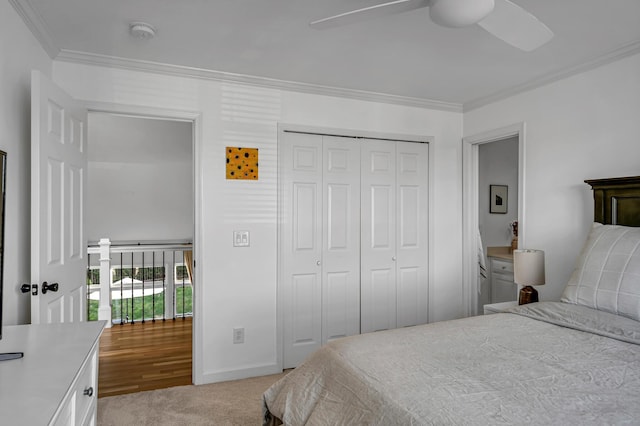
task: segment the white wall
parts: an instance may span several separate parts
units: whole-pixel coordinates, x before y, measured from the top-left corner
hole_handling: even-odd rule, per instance
[[[88,189],[86,211],[87,236],[90,243],[98,241],[102,238],[108,238],[113,242],[192,241],[193,231],[192,123],[99,113],[90,113],[88,135]]]
[[[489,105],[464,113],[464,135],[473,135],[520,122],[526,122],[525,171],[524,201],[525,205],[524,224],[527,248],[543,249],[546,253],[546,285],[539,288],[541,298],[546,301],[559,299],[593,220],[593,199],[590,187],[582,181],[592,178],[640,175],[640,55],[636,55]]]
[[[21,324],[30,322],[30,297],[19,292],[20,284],[30,282],[30,104],[30,82],[32,69],[38,69],[46,75],[51,75],[51,61],[44,51],[12,7],[7,1],[1,1],[0,8],[0,149],[7,153],[6,207],[5,215],[3,324]]]
[[[205,326],[197,337],[201,342],[199,381],[215,381],[276,371],[276,352],[277,144],[277,123],[432,136],[436,139],[429,153],[433,157],[432,218],[435,226],[431,230],[434,248],[430,297],[430,319],[439,320],[461,317],[461,154],[462,114],[259,88],[217,82],[84,65],[55,62],[53,79],[77,99],[201,112],[201,151],[196,153],[200,165],[201,186],[197,195],[200,199],[201,234],[196,236],[198,267],[195,272],[199,287],[196,291],[204,310],[197,313]],[[259,148],[260,181],[233,181],[225,179],[225,146],[243,146]],[[234,229],[250,230],[251,248],[232,248],[232,233]],[[232,344],[232,327],[245,327],[245,344]]]

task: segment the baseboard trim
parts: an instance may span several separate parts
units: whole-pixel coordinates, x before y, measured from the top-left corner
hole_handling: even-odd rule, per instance
[[[221,370],[213,372],[205,372],[196,384],[206,384],[234,380],[244,379],[254,377],[276,374],[282,373],[282,369],[278,364],[274,363],[272,364],[268,364],[252,366],[248,366],[245,368],[230,370]]]

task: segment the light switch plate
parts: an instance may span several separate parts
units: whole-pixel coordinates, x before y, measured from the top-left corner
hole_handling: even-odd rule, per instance
[[[249,231],[234,231],[233,234],[233,246],[236,247],[249,247],[250,245],[250,235]]]

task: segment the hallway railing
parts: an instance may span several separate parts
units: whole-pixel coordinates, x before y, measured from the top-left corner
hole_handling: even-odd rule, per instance
[[[87,293],[87,319],[92,320],[107,320],[108,328],[113,324],[121,324],[181,318],[192,316],[193,285],[190,265],[192,257],[192,247],[191,243],[181,244],[170,243],[162,244],[114,244],[108,239],[101,239],[99,245],[88,246]]]

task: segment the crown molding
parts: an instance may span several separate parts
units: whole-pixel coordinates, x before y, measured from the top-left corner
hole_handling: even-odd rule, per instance
[[[51,59],[55,59],[60,52],[60,48],[56,44],[51,36],[47,27],[43,20],[30,3],[29,0],[9,0],[10,3],[37,40]]]
[[[139,71],[225,82],[232,82],[242,84],[304,93],[423,108],[453,112],[467,112],[487,105],[599,67],[636,54],[640,53],[640,40],[629,43],[621,47],[582,63],[537,78],[520,85],[463,103],[459,103],[400,96],[380,93],[281,80],[269,78],[154,62],[116,57],[62,49],[55,43],[44,21],[28,0],[9,0],[9,2],[51,59],[59,61],[118,68]]]
[[[582,73],[636,54],[640,53],[640,40],[626,44],[621,47],[582,63],[563,69],[559,71],[547,74],[523,84],[470,101],[463,104],[463,112],[467,112],[481,107],[513,96],[528,91],[535,89],[566,78]]]
[[[55,60],[59,61],[117,68],[176,76],[235,83],[311,94],[329,96],[423,108],[453,112],[462,112],[462,104],[372,92],[295,82],[241,74],[210,70],[198,68],[116,57],[91,53],[61,49]]]

